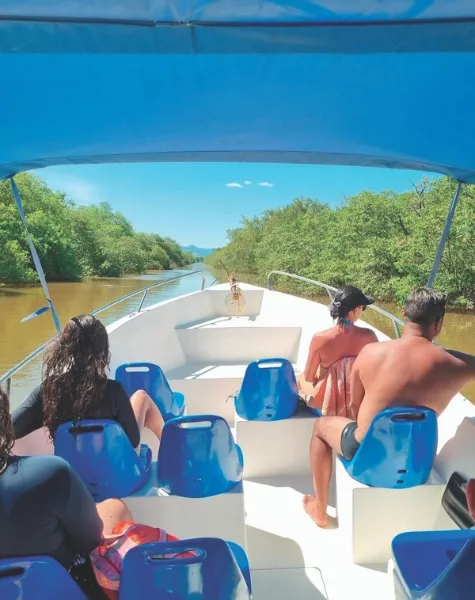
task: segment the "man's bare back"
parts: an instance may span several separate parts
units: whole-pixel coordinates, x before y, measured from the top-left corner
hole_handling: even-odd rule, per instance
[[[400,339],[366,346],[359,355],[353,369],[355,385],[361,385],[364,390],[364,397],[361,403],[357,419],[358,427],[355,433],[356,438],[360,443],[376,414],[391,406],[424,406],[432,409],[439,415],[444,411],[452,398],[475,374],[475,362],[471,356],[456,352],[448,351],[434,344],[424,337],[411,333],[410,326],[406,325],[406,334]]]

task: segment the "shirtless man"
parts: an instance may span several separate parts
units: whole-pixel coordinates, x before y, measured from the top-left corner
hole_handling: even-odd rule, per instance
[[[310,456],[315,496],[304,496],[304,508],[319,527],[326,527],[328,523],[327,509],[329,485],[332,471],[332,448],[349,460],[353,458],[375,415],[389,406],[424,406],[432,409],[440,416],[452,398],[465,384],[475,379],[475,356],[444,349],[431,343],[441,332],[446,305],[445,296],[428,288],[418,288],[410,295],[405,304],[404,313],[406,323],[401,339],[364,346],[353,367],[351,385],[352,402],[359,410],[356,422],[342,417],[320,417],[316,421],[310,449]]]

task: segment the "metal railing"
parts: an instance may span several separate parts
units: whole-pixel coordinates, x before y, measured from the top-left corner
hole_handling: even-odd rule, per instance
[[[213,280],[209,287],[212,287],[214,284],[219,283],[224,283],[230,280],[229,279],[227,276],[220,276]]]
[[[190,272],[184,273],[175,277],[162,280],[156,283],[125,295],[93,311],[91,314],[96,315],[113,306],[139,294],[144,293],[137,310],[129,314],[133,314],[136,312],[140,313],[148,293],[150,290],[174,281],[197,274],[201,275],[202,280],[201,291],[204,291],[206,280],[204,273],[201,271],[192,271]]]
[[[267,286],[268,290],[271,290],[271,279],[272,275],[278,275],[287,277],[315,285],[325,289],[331,301],[333,301],[333,293],[337,292],[337,288],[318,281],[297,275],[277,270],[272,270],[267,277]],[[404,324],[402,320],[383,309],[375,305],[369,305],[368,308],[378,313],[391,320],[397,338],[401,338],[400,326],[404,328]]]
[[[148,292],[153,289],[183,278],[199,274],[202,279],[201,292],[205,287],[206,279],[203,271],[191,271],[171,278],[165,279],[151,285],[129,293],[98,308],[89,314],[96,315],[118,304],[139,294],[143,294],[139,305],[136,311],[132,311],[130,314],[140,313],[142,309],[147,296]],[[7,394],[10,396],[12,377],[38,356],[52,340],[48,340],[2,376],[0,378],[0,385],[5,384]]]
[[[133,314],[141,312],[148,293],[151,290],[177,280],[194,275],[200,275],[202,279],[201,291],[205,289],[206,277],[202,271],[191,271],[168,279],[164,279],[156,283],[127,294],[100,307],[90,313],[96,315],[126,300],[138,295],[142,294],[141,300],[136,311],[133,311],[128,314]],[[11,369],[4,374],[0,379],[0,385],[5,384],[7,393],[10,395],[12,377],[16,374],[37,357],[46,347],[50,341],[44,343]],[[275,270],[270,272],[267,278],[267,288],[271,290],[271,279],[272,275],[278,275],[287,277],[318,286],[324,289],[327,293],[330,299],[333,300],[333,295],[338,289],[334,287],[302,276]],[[397,337],[401,337],[401,332],[399,328],[404,326],[403,322],[395,316],[388,312],[374,305],[369,305],[370,309],[390,319],[393,324],[394,330]],[[223,279],[228,280],[223,276],[214,280],[211,285]]]

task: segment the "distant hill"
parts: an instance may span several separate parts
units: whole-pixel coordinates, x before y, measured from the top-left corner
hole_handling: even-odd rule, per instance
[[[207,256],[212,253],[216,249],[209,249],[197,247],[194,245],[190,245],[188,246],[181,246],[182,250],[190,252],[196,255],[196,256],[203,257]]]

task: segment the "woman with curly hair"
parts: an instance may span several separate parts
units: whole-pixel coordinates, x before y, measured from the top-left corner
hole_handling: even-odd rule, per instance
[[[43,371],[43,381],[13,413],[12,418],[15,438],[19,439],[44,426],[48,428],[52,440],[58,426],[66,422],[98,418],[115,420],[123,427],[134,448],[140,452],[141,431],[144,426],[151,430],[160,440],[164,422],[159,409],[147,393],[142,390],[137,391],[130,399],[120,383],[108,378],[110,358],[108,336],[104,325],[92,315],[81,315],[70,320],[58,337],[54,339],[45,352]]]

